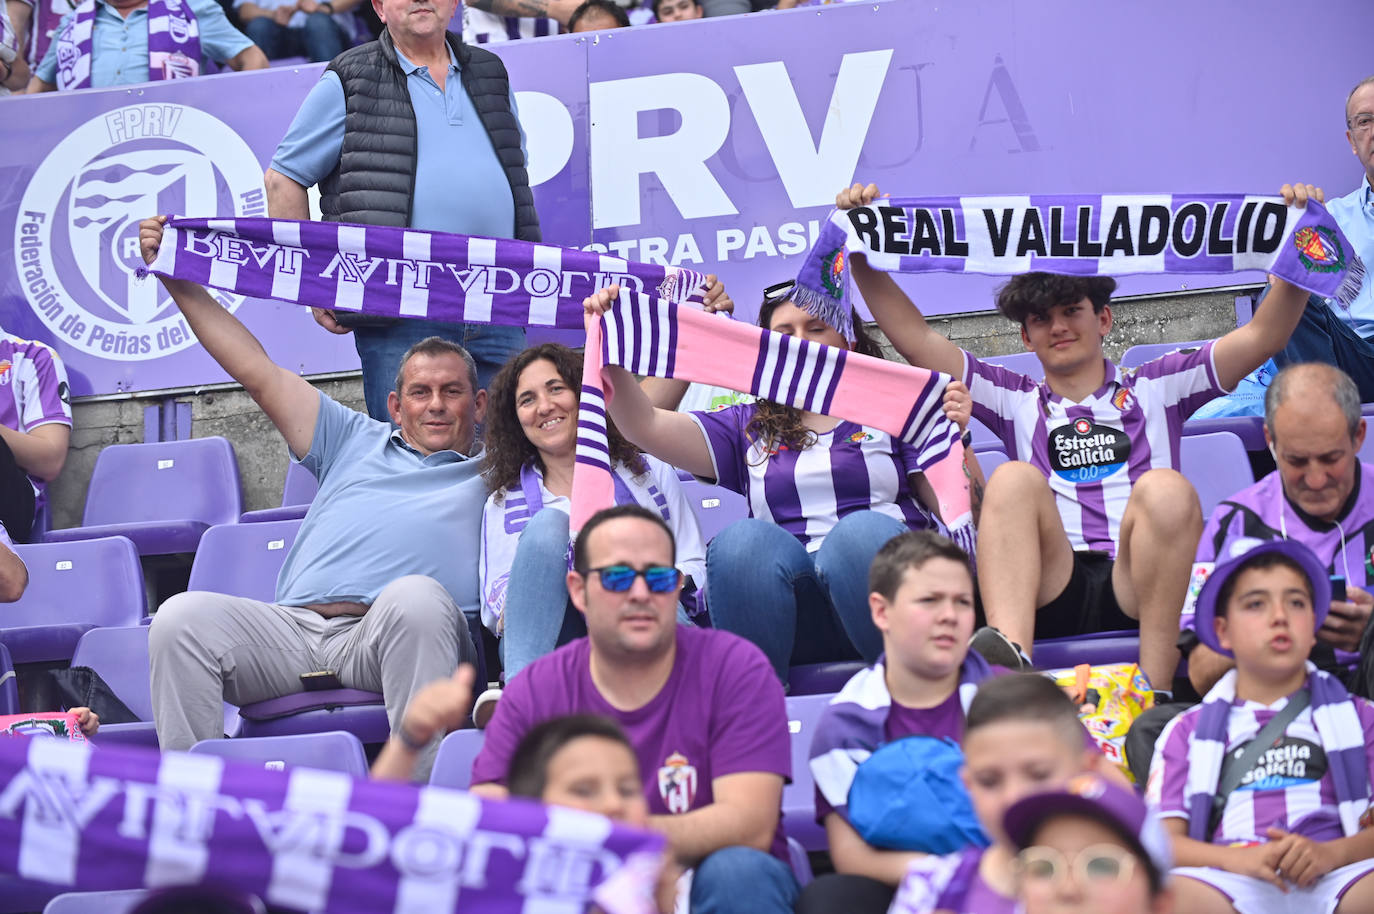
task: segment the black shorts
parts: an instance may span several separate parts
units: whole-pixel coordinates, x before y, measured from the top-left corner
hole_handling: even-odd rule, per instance
[[[1034,634],[1037,640],[1121,630],[1139,630],[1139,621],[1124,614],[1117,601],[1112,584],[1114,561],[1107,553],[1092,551],[1075,551],[1073,571],[1069,582],[1059,595],[1037,610]]]

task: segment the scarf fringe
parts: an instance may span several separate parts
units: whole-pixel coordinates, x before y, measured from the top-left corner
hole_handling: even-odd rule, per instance
[[[852,307],[839,300],[798,283],[789,294],[792,302],[807,313],[823,321],[838,332],[851,344],[855,342]]]

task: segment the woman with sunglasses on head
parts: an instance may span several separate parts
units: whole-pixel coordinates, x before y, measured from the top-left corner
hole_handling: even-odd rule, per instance
[[[867,573],[872,559],[884,542],[907,529],[940,529],[934,493],[917,468],[917,449],[877,429],[763,400],[707,412],[676,413],[655,404],[621,367],[609,367],[616,394],[607,411],[628,439],[668,463],[746,496],[751,517],[732,524],[714,538],[706,551],[707,605],[711,625],[745,637],[761,648],[784,684],[791,665],[848,659],[877,660],[883,644],[869,613]],[[853,347],[835,329],[792,302],[792,281],[767,288],[759,313],[758,326],[806,340],[882,358],[855,315]],[[960,383],[946,388],[945,410],[963,429],[972,406]],[[619,296],[619,287],[609,287],[583,302],[591,313],[604,313]]]
[[[479,565],[483,623],[499,637],[506,678],[513,677],[532,660],[587,632],[581,616],[568,601],[566,585],[570,498],[573,484],[582,357],[565,346],[549,343],[522,350],[506,364],[492,381],[485,434],[485,476],[492,491],[485,506]],[[695,591],[704,580],[704,549],[697,521],[673,468],[642,454],[611,425],[607,427],[617,504],[635,502],[660,513],[673,532],[677,545],[678,567],[685,577],[680,621],[689,621],[688,609],[696,608]],[[480,696],[474,717],[481,717],[493,695]]]

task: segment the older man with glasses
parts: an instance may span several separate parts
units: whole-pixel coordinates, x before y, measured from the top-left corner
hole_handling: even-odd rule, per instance
[[[1366,272],[1357,298],[1348,309],[1320,296],[1312,296],[1303,316],[1289,343],[1275,358],[1278,365],[1315,361],[1333,364],[1348,373],[1357,384],[1362,402],[1374,402],[1374,279]],[[1353,247],[1353,251],[1342,252],[1347,259],[1357,254],[1367,265],[1374,261],[1374,75],[1359,82],[1349,94],[1345,110],[1346,138],[1365,173],[1352,193],[1325,203],[1327,208]]]

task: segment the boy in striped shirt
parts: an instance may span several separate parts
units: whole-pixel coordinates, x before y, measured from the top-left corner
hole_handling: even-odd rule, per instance
[[[1352,914],[1374,910],[1374,830],[1367,829],[1373,776],[1369,747],[1374,737],[1374,704],[1350,695],[1338,679],[1317,669],[1307,658],[1331,600],[1327,571],[1312,552],[1296,541],[1232,539],[1199,594],[1196,617],[1198,637],[1214,651],[1234,658],[1236,666],[1218,681],[1201,703],[1170,721],[1157,743],[1146,798],[1158,807],[1173,841],[1178,910],[1201,914],[1293,912],[1297,914]]]

